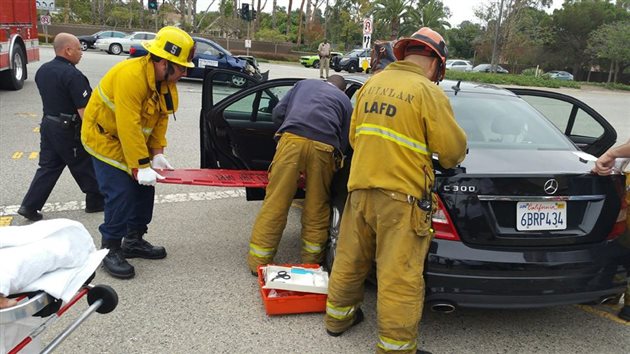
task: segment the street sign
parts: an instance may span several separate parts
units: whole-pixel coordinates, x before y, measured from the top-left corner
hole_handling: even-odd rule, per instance
[[[363,38],[363,49],[369,49],[371,45],[371,35],[364,35]]]
[[[367,18],[363,20],[363,35],[371,35],[373,30],[373,25],[372,20],[371,18]]]
[[[39,10],[55,10],[55,0],[36,0],[36,8]]]
[[[43,15],[40,17],[40,21],[42,25],[50,25],[51,23],[51,16],[49,15]]]
[[[250,39],[246,39],[245,42],[245,48],[251,48],[251,41]]]

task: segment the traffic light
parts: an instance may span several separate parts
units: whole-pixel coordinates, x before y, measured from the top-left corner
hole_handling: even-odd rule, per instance
[[[158,9],[158,5],[157,0],[148,0],[148,8],[152,10],[156,10]]]
[[[255,20],[257,15],[257,11],[256,10],[252,10],[251,15],[251,20]]]
[[[249,3],[242,3],[240,14],[241,18],[246,21],[250,21]]]

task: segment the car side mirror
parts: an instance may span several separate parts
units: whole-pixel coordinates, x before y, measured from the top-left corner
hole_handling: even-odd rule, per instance
[[[225,55],[223,52],[219,52],[219,58],[223,58]]]

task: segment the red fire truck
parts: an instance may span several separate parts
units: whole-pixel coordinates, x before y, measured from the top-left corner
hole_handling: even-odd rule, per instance
[[[12,90],[18,90],[23,87],[24,81],[27,77],[27,63],[39,60],[39,45],[37,27],[38,19],[35,0],[0,0],[0,87]]]

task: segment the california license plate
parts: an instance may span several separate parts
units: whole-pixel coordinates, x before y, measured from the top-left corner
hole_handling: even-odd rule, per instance
[[[567,210],[566,201],[555,201],[551,202],[517,202],[517,212],[516,229],[519,231],[556,230],[562,230],[566,229]]]

